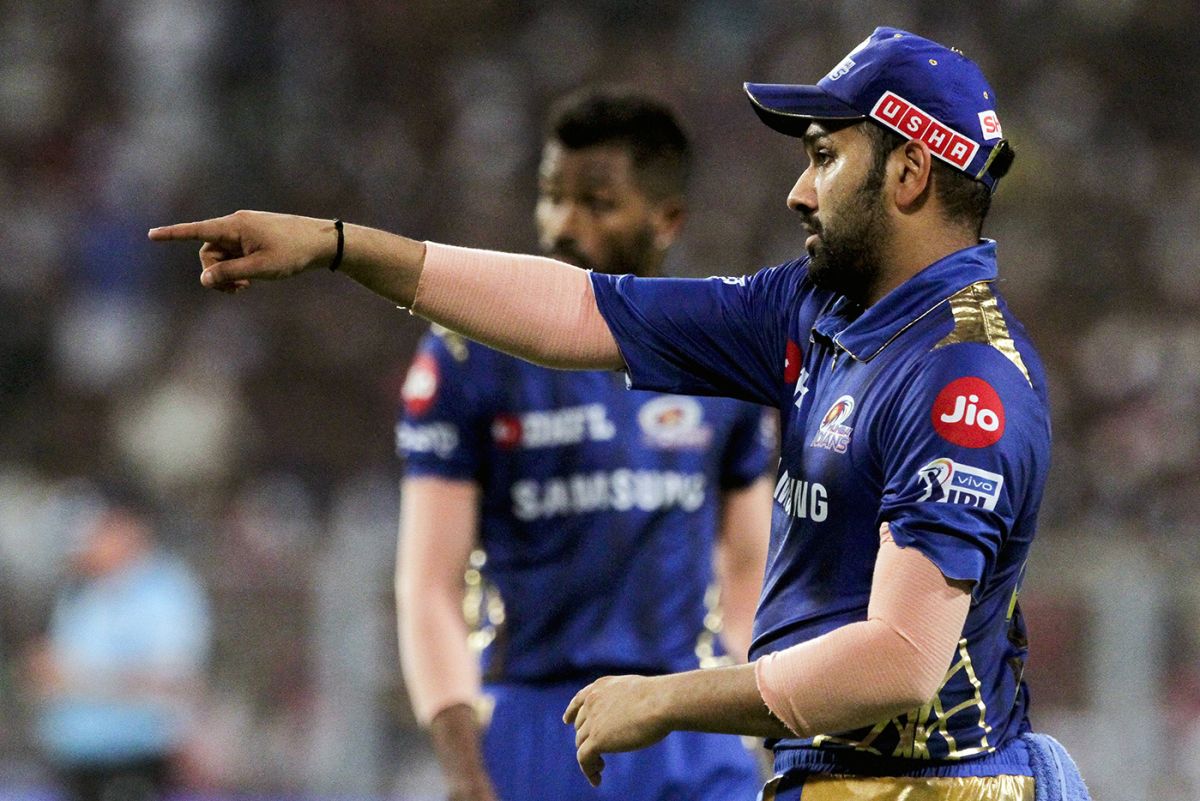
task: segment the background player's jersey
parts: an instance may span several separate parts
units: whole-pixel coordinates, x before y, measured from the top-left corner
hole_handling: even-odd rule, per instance
[[[776,487],[770,553],[751,655],[758,657],[865,618],[881,523],[887,520],[900,547],[917,547],[950,578],[972,582],[974,595],[961,640],[949,661],[944,684],[928,705],[865,729],[777,743],[811,765],[837,764],[837,751],[889,758],[958,760],[991,752],[1027,728],[1027,693],[1020,679],[1026,654],[1025,630],[1016,600],[1049,462],[1049,424],[1043,370],[1026,336],[995,292],[994,243],[986,242],[936,262],[866,311],[810,284],[806,258],[741,279],[645,282],[627,277],[592,276],[599,305],[625,355],[633,386],[672,391],[724,394],[777,405],[781,409],[782,455]]]
[[[611,673],[680,671],[697,667],[697,645],[705,646],[706,590],[711,582],[721,491],[745,487],[766,473],[773,432],[764,430],[765,409],[724,399],[705,399],[627,391],[621,373],[556,371],[532,365],[435,328],[423,341],[405,382],[403,414],[397,426],[398,448],[406,458],[408,476],[428,475],[478,482],[482,489],[480,536],[486,555],[483,576],[500,591],[504,611],[490,604],[496,635],[483,654],[486,681],[584,680]]]

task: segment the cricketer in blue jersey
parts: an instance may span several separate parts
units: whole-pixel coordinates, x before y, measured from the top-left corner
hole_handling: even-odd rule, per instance
[[[904,31],[880,27],[816,85],[746,85],[753,107],[767,125],[802,140],[808,162],[787,199],[807,228],[806,257],[744,278],[678,280],[592,275],[546,259],[453,248],[354,225],[342,243],[327,221],[252,212],[151,230],[154,240],[202,239],[202,285],[225,291],[326,266],[345,244],[344,271],[368,288],[430,319],[533,362],[561,367],[623,369],[635,388],[738,397],[780,408],[782,448],[766,574],[755,625],[751,664],[660,676],[610,675],[579,691],[563,715],[576,729],[576,759],[591,782],[603,787],[606,755],[646,748],[676,730],[762,735],[775,751],[778,774],[763,791],[763,799],[988,799],[1020,801],[1089,797],[1067,753],[1049,737],[1032,732],[1022,675],[1027,646],[1018,597],[1049,461],[1049,415],[1040,360],[996,288],[996,245],[980,237],[992,192],[1013,161],[989,84],[965,55]]]
[[[621,756],[599,797],[574,764],[575,734],[559,718],[575,691],[611,673],[665,674],[727,661],[716,626],[714,554],[720,559],[726,637],[744,662],[765,557],[770,505],[769,457],[774,449],[774,421],[763,408],[731,400],[628,391],[619,372],[563,372],[530,364],[435,327],[419,347],[405,383],[396,443],[406,465],[398,579],[402,661],[417,715],[430,729],[453,798],[659,800],[752,798],[761,783],[760,768],[737,736],[679,732],[648,751]],[[667,108],[646,97],[606,92],[572,96],[553,115],[540,173],[536,220],[542,246],[549,254],[603,272],[656,273],[681,220],[687,141]],[[470,635],[462,618],[464,569],[470,549],[481,548],[469,575]],[[482,681],[469,673],[476,658],[467,638],[482,650]]]

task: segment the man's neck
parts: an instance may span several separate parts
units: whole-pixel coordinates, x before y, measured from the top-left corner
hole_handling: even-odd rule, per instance
[[[887,260],[887,266],[880,274],[879,279],[872,288],[865,305],[869,307],[930,265],[958,251],[978,243],[978,239],[957,229],[947,230],[943,224],[938,230],[915,230],[894,238]]]

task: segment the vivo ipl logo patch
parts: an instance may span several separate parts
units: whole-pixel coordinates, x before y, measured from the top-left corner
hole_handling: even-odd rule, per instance
[[[823,417],[820,427],[810,446],[831,450],[837,453],[845,453],[851,440],[852,428],[843,424],[851,415],[855,407],[855,399],[849,395],[843,395],[836,400]]]
[[[959,134],[916,106],[892,92],[885,92],[872,109],[870,116],[904,136],[925,142],[936,156],[961,169],[966,169],[980,147],[978,143]]]
[[[920,468],[917,477],[922,486],[922,494],[917,500],[966,505],[994,511],[1005,479],[1001,475],[957,462],[947,458],[939,458]]]

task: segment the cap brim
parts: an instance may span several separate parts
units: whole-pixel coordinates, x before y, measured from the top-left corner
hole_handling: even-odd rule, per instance
[[[766,84],[745,83],[744,88],[756,113],[763,122],[774,130],[789,136],[802,137],[812,120],[842,120],[863,119],[866,115],[814,85]]]

